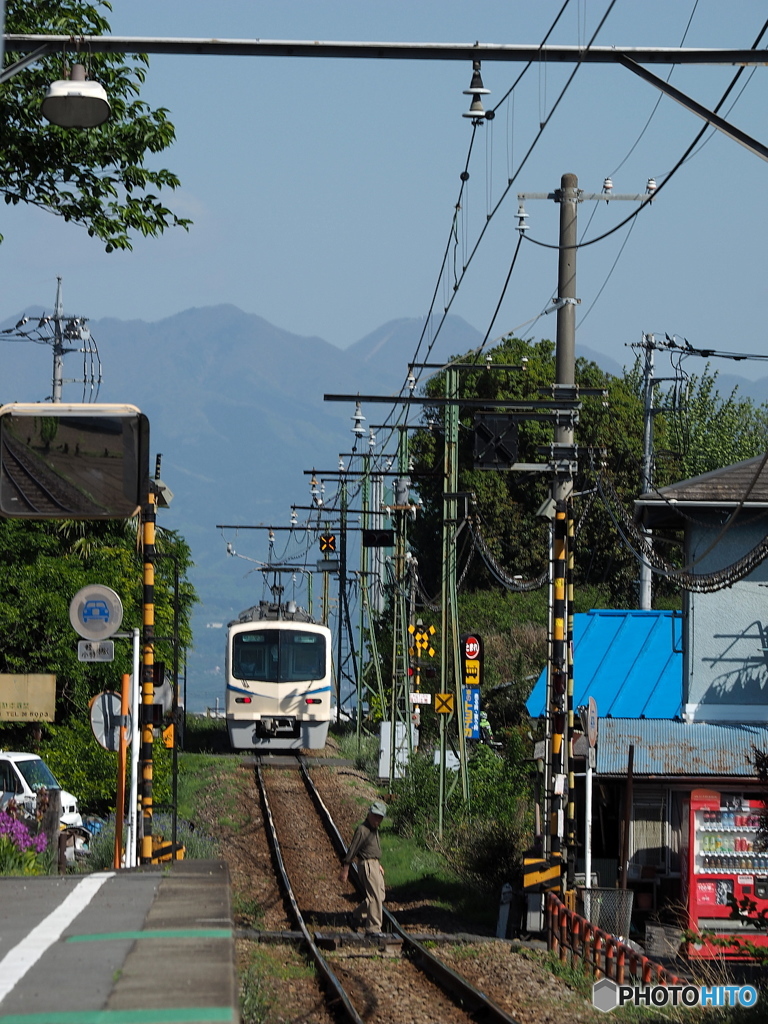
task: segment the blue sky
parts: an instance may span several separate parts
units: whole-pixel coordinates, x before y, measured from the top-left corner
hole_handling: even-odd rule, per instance
[[[108,254],[83,231],[36,210],[2,208],[2,318],[31,303],[52,306],[57,274],[64,277],[65,310],[91,316],[157,320],[188,308],[229,302],[298,334],[316,334],[343,348],[392,318],[426,316],[446,246],[472,127],[466,118],[469,63],[172,56],[154,55],[144,97],[170,109],[178,141],[162,159],[183,181],[168,205],[196,222],[188,235],[177,229],[159,240],[137,240],[133,252]],[[623,362],[643,331],[677,333],[698,346],[766,353],[762,312],[766,294],[763,250],[766,236],[765,161],[716,133],[629,228],[580,251],[578,267],[579,343]],[[582,66],[509,194],[495,214],[450,309],[485,334],[500,297],[517,239],[517,191],[551,191],[565,172],[577,173],[582,190],[598,193],[610,173],[617,192],[644,192],[648,177],[664,178],[697,133],[702,122],[665,98],[643,133],[659,94],[628,71],[608,65]],[[540,43],[561,5],[561,0],[388,3],[305,0],[113,0],[112,29],[118,35],[344,40]],[[573,68],[542,64],[532,68],[475,143],[455,254],[459,268]],[[725,6],[721,0],[617,0],[596,44],[678,46],[698,46],[750,46],[765,21],[765,4],[751,0]],[[523,246],[491,335],[493,339],[532,320],[546,307],[557,282],[557,253],[529,242]],[[761,141],[768,141],[764,68],[751,76],[728,118]],[[671,81],[707,106],[715,105],[735,69],[676,67]],[[551,40],[574,45],[588,41],[609,4],[572,0]],[[602,233],[630,212],[630,203],[583,203],[578,219],[587,239]],[[553,202],[527,202],[531,236],[552,245],[557,239],[558,209]],[[523,68],[521,64],[484,63],[487,108],[499,101]],[[533,325],[534,336],[555,337],[554,316]],[[450,280],[439,288],[439,312],[453,293]],[[746,374],[761,368],[740,363]]]

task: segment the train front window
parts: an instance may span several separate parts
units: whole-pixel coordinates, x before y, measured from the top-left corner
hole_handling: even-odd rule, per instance
[[[232,673],[235,678],[266,682],[299,682],[324,678],[325,672],[325,637],[319,633],[295,630],[262,629],[238,633],[233,637]]]

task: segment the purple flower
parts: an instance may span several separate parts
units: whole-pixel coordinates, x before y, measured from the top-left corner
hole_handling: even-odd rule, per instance
[[[0,836],[7,836],[21,853],[30,848],[37,853],[43,852],[47,846],[47,837],[43,834],[32,836],[24,823],[5,811],[0,811]]]

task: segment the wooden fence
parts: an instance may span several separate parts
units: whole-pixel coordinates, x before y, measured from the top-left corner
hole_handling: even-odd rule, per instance
[[[660,984],[681,984],[680,979],[665,968],[632,948],[620,939],[597,927],[581,915],[569,910],[555,894],[550,892],[546,894],[545,908],[547,941],[548,949],[557,955],[562,963],[580,964],[591,973],[595,979],[606,977],[620,984],[628,984],[631,978],[643,985]]]

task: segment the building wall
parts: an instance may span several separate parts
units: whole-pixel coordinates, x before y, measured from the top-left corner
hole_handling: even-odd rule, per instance
[[[705,594],[687,592],[685,602],[686,608],[683,710],[690,721],[731,721],[768,722],[768,563],[767,559],[747,577],[728,588]],[[719,512],[706,513],[702,509],[688,526],[686,533],[686,561],[695,573],[707,573],[732,565],[764,539],[768,530],[768,515],[742,511],[728,527],[727,516]]]

